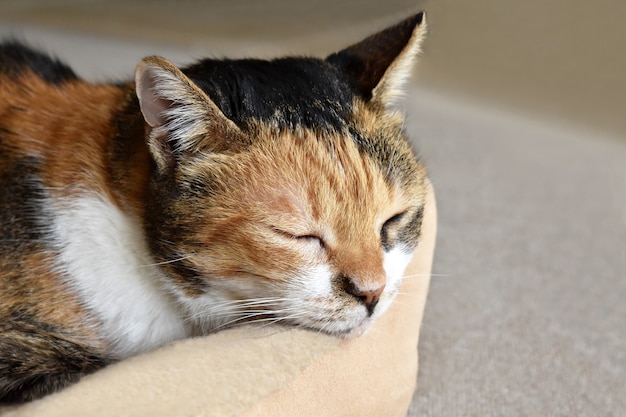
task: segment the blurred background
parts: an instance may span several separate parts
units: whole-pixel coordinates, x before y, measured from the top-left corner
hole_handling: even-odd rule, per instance
[[[622,138],[626,137],[626,118],[624,112],[626,101],[626,2],[619,0],[528,0],[524,1],[504,0],[342,0],[300,1],[278,0],[206,0],[1,0],[0,5],[0,21],[18,22],[131,40],[142,40],[183,49],[198,54],[272,55],[285,52],[324,54],[418,10],[427,10],[430,32],[418,78],[420,85],[529,112],[536,117],[550,118],[588,126]]]

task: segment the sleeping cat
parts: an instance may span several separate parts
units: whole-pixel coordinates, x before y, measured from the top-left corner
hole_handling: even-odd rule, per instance
[[[278,323],[338,335],[359,335],[387,309],[397,292],[404,271],[419,240],[424,201],[425,170],[408,146],[403,129],[403,115],[394,108],[419,49],[426,26],[422,12],[324,59],[290,57],[271,60],[205,60],[181,69],[161,57],[146,57],[137,66],[134,83],[93,85],[80,79],[64,64],[14,41],[0,44],[0,401],[27,401],[51,393],[106,365],[183,338],[201,335],[241,323]]]

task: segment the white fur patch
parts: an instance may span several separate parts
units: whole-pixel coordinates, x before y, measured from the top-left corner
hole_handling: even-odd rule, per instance
[[[164,125],[157,128],[155,132],[157,136],[169,133],[171,142],[173,143],[176,151],[185,151],[192,150],[195,142],[192,140],[200,136],[206,135],[208,131],[207,126],[207,108],[195,97],[189,91],[185,91],[185,85],[171,72],[161,69],[152,69],[155,86],[152,91],[153,96],[175,103],[175,104],[164,110],[160,116],[168,120]]]
[[[401,246],[397,246],[384,254],[383,267],[386,273],[387,279],[385,289],[375,310],[374,317],[378,317],[384,313],[390,305],[394,298],[401,283],[405,271],[412,258],[412,252],[407,252],[405,248]]]
[[[241,307],[241,303],[236,300],[230,298],[228,291],[223,291],[215,286],[208,292],[200,296],[190,297],[185,294],[181,289],[176,287],[174,284],[170,284],[170,289],[176,296],[180,304],[184,309],[188,324],[193,326],[194,330],[194,336],[199,335],[205,335],[225,328],[232,324],[236,324],[242,321]],[[233,288],[237,285],[236,282],[230,282]]]
[[[57,200],[53,229],[60,251],[60,261],[58,267],[65,273],[68,285],[74,289],[84,303],[100,320],[105,337],[112,343],[113,353],[123,358],[187,336],[188,332],[183,325],[173,302],[165,293],[161,284],[161,273],[150,257],[143,233],[136,221],[123,213],[111,203],[98,196],[83,196],[76,198]]]
[[[413,255],[402,247],[397,247],[384,254],[383,266],[386,273],[386,282],[385,289],[371,319],[367,315],[366,308],[357,302],[350,302],[351,297],[344,294],[337,294],[331,283],[332,275],[330,268],[324,264],[314,267],[307,271],[302,271],[300,275],[289,283],[287,294],[289,299],[293,301],[287,303],[285,310],[290,313],[297,312],[295,321],[308,327],[317,328],[326,331],[343,333],[347,331],[355,335],[360,334],[368,328],[373,319],[381,316],[388,309],[396,295],[406,269]]]
[[[306,293],[300,295],[303,298],[310,298],[328,296],[332,295],[331,274],[330,268],[327,265],[323,264],[314,267],[303,273],[301,277],[296,278],[298,288],[306,288]]]

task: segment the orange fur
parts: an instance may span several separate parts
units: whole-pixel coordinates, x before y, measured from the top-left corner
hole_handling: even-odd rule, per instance
[[[321,138],[313,132],[304,130],[297,136],[289,132],[279,132],[265,126],[258,126],[255,135],[257,142],[244,152],[218,158],[207,156],[208,161],[200,161],[189,168],[189,175],[201,177],[216,165],[220,165],[216,176],[211,177],[224,191],[217,207],[208,198],[198,206],[212,207],[212,216],[199,227],[193,239],[210,249],[210,256],[192,256],[190,260],[198,270],[211,271],[211,275],[223,277],[246,276],[252,268],[259,273],[249,279],[257,279],[259,275],[269,279],[276,279],[272,272],[289,269],[293,265],[311,262],[315,257],[305,256],[284,238],[275,234],[272,229],[278,229],[294,236],[311,234],[321,236],[326,244],[324,257],[328,257],[335,269],[355,279],[357,283],[366,287],[385,282],[379,231],[385,219],[408,208],[423,205],[424,194],[420,186],[426,175],[421,166],[414,162],[409,176],[415,180],[415,188],[391,187],[375,162],[363,157],[353,142],[337,135]],[[412,151],[407,147],[398,149],[409,158]]]
[[[95,85],[80,81],[69,82],[60,86],[50,85],[31,72],[27,72],[18,79],[0,80],[3,85],[0,91],[0,114],[5,114],[3,123],[17,139],[10,143],[16,157],[27,155],[40,157],[45,164],[39,172],[42,181],[56,195],[70,195],[77,190],[91,190],[107,196],[122,208],[133,208],[137,215],[141,214],[148,177],[148,153],[144,145],[142,136],[135,137],[134,153],[128,156],[135,169],[126,173],[123,178],[116,179],[109,152],[116,128],[111,123],[114,116],[134,92],[129,87],[125,90],[112,85]],[[19,107],[22,111],[13,111],[10,107]]]
[[[68,67],[18,44],[0,44],[0,371],[0,400],[31,399],[54,391],[111,362],[184,337],[208,333],[243,321],[272,320],[335,334],[360,334],[390,305],[419,237],[425,196],[425,170],[408,145],[403,128],[403,116],[389,108],[408,72],[424,31],[423,14],[417,14],[324,60],[304,58],[275,60],[204,61],[181,70],[159,56],[144,58],[137,67],[134,84],[91,84],[77,78]]]
[[[8,317],[12,311],[19,309],[23,312],[34,317],[45,317],[47,322],[51,325],[75,329],[70,336],[75,340],[96,345],[99,349],[106,350],[107,346],[105,341],[101,340],[96,330],[98,323],[84,319],[89,316],[74,294],[63,290],[63,283],[58,274],[53,271],[54,258],[52,254],[42,252],[26,254],[12,261],[20,264],[21,273],[27,272],[31,279],[27,280],[15,278],[0,280],[0,293],[11,297],[3,297],[3,301],[0,305],[0,318]],[[36,303],[33,294],[41,301]],[[54,300],[54,302],[47,302],[43,300]],[[10,267],[15,270],[15,264]],[[65,308],[58,308],[61,304]],[[0,271],[6,268],[0,267]]]
[[[0,77],[0,113],[3,119],[3,127],[12,133],[7,144],[8,153],[2,155],[4,163],[0,165],[8,169],[10,160],[18,160],[26,156],[41,158],[45,163],[38,172],[40,179],[51,194],[68,195],[76,189],[95,190],[104,194],[112,194],[108,181],[103,152],[106,141],[110,140],[110,126],[106,116],[111,116],[111,107],[120,101],[120,90],[110,86],[94,86],[81,82],[71,83],[59,88],[48,84],[32,73],[26,73],[17,80]],[[44,251],[16,254],[10,258],[0,257],[0,292],[3,296],[0,306],[0,320],[20,306],[28,306],[27,310],[19,309],[35,317],[45,317],[48,323],[74,329],[73,336],[78,340],[84,340],[103,349],[107,348],[95,330],[97,323],[89,315],[75,295],[65,289],[63,281],[54,266],[54,253]]]

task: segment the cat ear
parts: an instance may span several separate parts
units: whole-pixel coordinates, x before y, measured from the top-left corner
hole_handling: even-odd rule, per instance
[[[403,95],[405,85],[410,75],[416,58],[420,51],[421,45],[426,32],[426,26],[425,13],[420,12],[343,50],[328,56],[327,61],[347,74],[359,91],[362,97],[369,101],[379,103],[386,107],[393,105],[396,99]]]
[[[175,165],[177,156],[196,152],[200,150],[216,150],[222,147],[241,131],[231,120],[227,118],[209,97],[174,65],[163,58],[152,56],[143,59],[137,66],[135,74],[136,92],[146,125],[149,148],[160,170]]]

